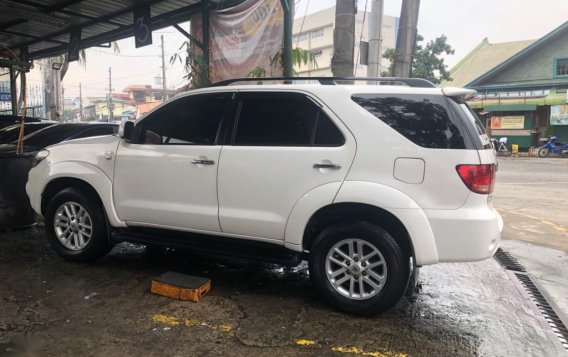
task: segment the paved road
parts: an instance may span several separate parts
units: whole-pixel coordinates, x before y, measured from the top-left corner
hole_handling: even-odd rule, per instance
[[[494,205],[501,213],[505,221],[502,246],[519,259],[520,262],[528,268],[532,275],[551,297],[566,317],[568,314],[568,159],[507,158],[499,159],[499,167],[494,197]]]
[[[505,233],[509,238],[526,241],[568,252],[568,159],[507,158],[499,160],[499,167],[494,197],[494,204],[506,219],[507,223]],[[515,238],[511,237],[514,232]]]

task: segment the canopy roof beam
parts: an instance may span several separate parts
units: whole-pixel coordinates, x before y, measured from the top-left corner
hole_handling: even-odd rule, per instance
[[[63,9],[67,7],[79,2],[85,0],[76,0],[72,1],[64,7],[62,7],[58,4],[57,6],[49,6],[27,0],[5,0],[9,2],[17,3],[33,7],[44,13],[58,12],[66,15],[78,17],[90,20],[99,20],[95,17],[91,16],[82,14]],[[116,26],[122,27],[124,25],[107,19],[106,23]]]

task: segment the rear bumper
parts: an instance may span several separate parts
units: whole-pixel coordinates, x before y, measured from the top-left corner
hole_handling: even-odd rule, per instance
[[[499,246],[503,225],[503,221],[499,213],[494,209],[488,206],[482,207],[465,207],[455,210],[425,210],[425,213],[430,223],[436,243],[439,262],[467,262],[483,260],[492,257]]]

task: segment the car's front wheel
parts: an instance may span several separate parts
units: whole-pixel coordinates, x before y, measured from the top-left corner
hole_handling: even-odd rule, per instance
[[[68,188],[59,192],[52,198],[47,207],[45,217],[45,224],[47,236],[51,246],[58,254],[66,259],[76,261],[88,261],[97,259],[107,254],[112,247],[108,240],[108,233],[105,215],[99,200],[88,193],[74,188]]]
[[[333,226],[320,233],[314,242],[310,250],[310,274],[317,289],[334,307],[341,311],[356,315],[369,316],[375,315],[390,308],[399,301],[403,294],[408,281],[409,271],[409,261],[405,256],[397,243],[390,234],[378,226],[364,222]]]

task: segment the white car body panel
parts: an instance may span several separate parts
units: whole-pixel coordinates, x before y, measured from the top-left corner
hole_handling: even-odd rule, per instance
[[[309,148],[295,147],[291,148],[265,147],[249,147],[227,146],[222,149],[219,170],[219,219],[223,232],[234,234],[243,234],[276,239],[284,239],[284,232],[289,215],[299,198],[316,187],[330,183],[341,183],[345,178],[355,151],[354,144],[348,145],[338,148]],[[313,164],[327,162],[341,165],[341,169],[314,169]],[[333,199],[335,192],[328,198]]]
[[[362,203],[381,208],[389,212],[399,219],[403,224],[408,232],[414,248],[416,263],[419,265],[424,265],[433,264],[438,262],[437,249],[436,242],[428,221],[423,211],[412,199],[396,189],[384,185],[367,182],[355,181],[346,181],[342,186],[334,202],[335,203]]]
[[[217,185],[217,171],[221,146],[128,144],[122,141],[117,150],[113,195],[117,211],[120,217],[131,224],[142,222],[149,224],[209,231],[220,231],[218,216]],[[206,159],[215,161],[213,165],[205,165],[191,164],[194,159]]]
[[[467,203],[458,210],[424,210],[425,214],[429,221],[435,238],[438,252],[439,262],[456,262],[477,261],[490,258],[498,248],[503,224],[501,216],[488,202],[489,196],[473,193]]]
[[[48,157],[37,166],[30,171],[26,188],[32,207],[37,213],[41,215],[41,199],[43,191],[50,182],[59,178],[75,178],[83,181],[94,187],[102,201],[111,225],[117,227],[124,227],[125,223],[117,215],[112,197],[112,180],[114,165],[114,153],[120,140],[119,136],[102,136],[68,141],[62,144],[55,145],[47,148],[50,153]]]
[[[359,150],[346,180],[380,183],[394,188],[403,192],[410,197],[422,208],[441,209],[456,209],[463,205],[469,196],[470,192],[456,173],[455,166],[466,163],[473,164],[480,164],[477,150],[426,149],[415,144],[403,137],[387,124],[378,119],[351,100],[351,95],[363,93],[380,93],[379,89],[356,86],[349,87],[349,95],[326,98],[320,95],[323,101],[330,103],[331,108],[339,117],[350,118],[349,128],[357,140],[358,148],[376,148],[376,150]],[[425,162],[425,170],[423,182],[419,184],[408,184],[397,179],[393,176],[394,164],[397,158],[411,158],[420,159]],[[430,88],[426,93],[433,93]]]
[[[285,239],[286,247],[296,251],[303,251],[302,243],[305,229],[308,222],[313,215],[320,209],[333,203],[335,197],[341,186],[342,182],[335,182],[322,185],[315,188],[303,195],[296,203],[287,221],[285,233]]]

